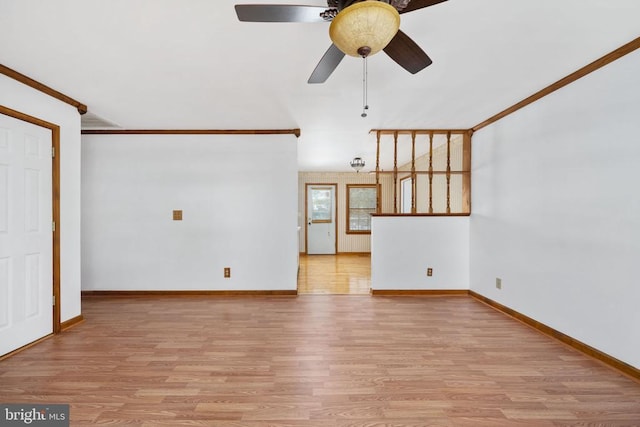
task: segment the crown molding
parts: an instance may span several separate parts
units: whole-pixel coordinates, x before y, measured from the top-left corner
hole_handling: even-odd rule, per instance
[[[55,90],[50,87],[12,69],[0,64],[0,73],[19,82],[59,100],[76,108],[81,115],[85,114],[88,111],[87,106],[74,99]]]

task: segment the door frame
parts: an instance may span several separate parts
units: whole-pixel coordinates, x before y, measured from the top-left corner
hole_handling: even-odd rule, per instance
[[[335,254],[338,254],[338,218],[339,213],[338,204],[338,183],[305,183],[305,215],[304,219],[305,233],[305,254],[308,254],[308,217],[309,186],[323,186],[328,187],[332,186],[334,188],[335,210],[335,216],[334,223],[335,229],[334,250]]]
[[[38,126],[51,130],[51,145],[53,150],[52,161],[52,219],[56,225],[53,231],[53,250],[52,254],[53,270],[52,287],[54,301],[53,312],[53,334],[57,334],[61,332],[61,318],[60,263],[60,157],[60,126],[0,105],[0,114],[8,116]]]

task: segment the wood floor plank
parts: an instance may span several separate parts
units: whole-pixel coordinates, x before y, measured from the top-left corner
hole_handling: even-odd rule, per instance
[[[338,256],[330,255],[300,255],[298,282],[298,294],[366,295],[370,293],[371,283],[370,254],[343,254]]]
[[[383,297],[323,295],[306,295],[295,298],[261,297],[244,298],[232,297],[86,297],[83,302],[84,323],[0,362],[0,402],[70,403],[72,425],[281,427],[536,426],[592,425],[613,426],[640,426],[640,384],[594,360],[468,297]]]

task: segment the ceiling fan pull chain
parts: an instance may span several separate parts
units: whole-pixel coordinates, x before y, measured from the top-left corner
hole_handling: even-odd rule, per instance
[[[365,118],[367,115],[366,110],[369,109],[367,96],[368,82],[367,58],[368,57],[364,56],[363,55],[363,113],[362,111],[361,117]]]

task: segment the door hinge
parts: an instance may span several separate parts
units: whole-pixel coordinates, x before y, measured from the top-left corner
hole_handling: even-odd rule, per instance
[[[53,306],[57,305],[54,303],[56,303],[55,299],[55,295],[52,295],[52,306]]]
[[[55,221],[52,221],[52,232],[55,232],[56,230],[56,225]]]
[[[51,157],[54,158],[55,158],[55,147],[51,147]]]

